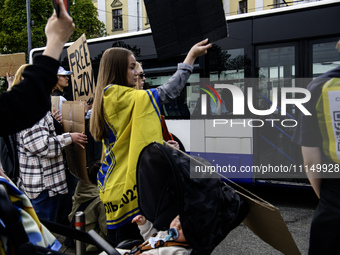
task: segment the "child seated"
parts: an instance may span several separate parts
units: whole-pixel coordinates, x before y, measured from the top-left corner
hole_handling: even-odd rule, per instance
[[[187,242],[182,229],[180,220],[179,216],[173,219],[173,220],[170,224],[168,231],[158,231],[154,228],[152,223],[146,220],[145,216],[139,215],[132,220],[132,222],[137,224],[140,230],[140,234],[144,237],[145,242],[136,248],[135,248],[130,251],[116,248],[121,254],[126,255],[133,254],[156,255],[170,255],[174,254],[179,255],[189,255],[192,250]]]

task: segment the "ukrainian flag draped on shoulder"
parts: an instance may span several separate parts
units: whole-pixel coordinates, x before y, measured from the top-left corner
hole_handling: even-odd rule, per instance
[[[19,247],[14,247],[15,243],[25,245],[22,243],[27,235],[29,241],[34,245],[47,248],[53,251],[57,251],[61,248],[61,244],[59,242],[54,236],[45,226],[41,224],[39,219],[33,207],[29,198],[17,188],[17,187],[12,181],[0,176],[0,183],[5,189],[10,202],[12,204],[15,211],[14,214],[10,210],[3,210],[2,217],[6,217],[6,219],[0,218],[0,255],[9,254],[18,254],[14,251]],[[12,224],[12,228],[17,225],[22,224],[26,234],[20,233],[20,231],[16,231],[16,236],[17,240],[8,240],[8,232],[4,223],[6,222]],[[3,193],[0,198],[2,201],[2,207],[6,201]],[[10,208],[11,205],[7,204],[7,209]],[[15,221],[20,218],[21,223]],[[16,211],[16,215],[14,215]]]
[[[160,117],[160,100],[156,89],[146,90],[136,90],[132,88],[116,85],[109,85],[104,89],[103,105],[104,116],[109,133],[109,137],[102,142],[105,150],[105,158],[98,174],[98,183],[100,190],[100,197],[104,204],[106,210],[107,224],[107,229],[115,229],[131,221],[139,212],[137,195],[136,174],[136,168],[139,155],[141,151],[145,146],[154,141],[162,143],[162,133]]]
[[[318,120],[323,140],[323,149],[325,156],[333,161],[333,162],[340,163],[340,78],[332,78],[323,85],[321,95],[316,106]]]

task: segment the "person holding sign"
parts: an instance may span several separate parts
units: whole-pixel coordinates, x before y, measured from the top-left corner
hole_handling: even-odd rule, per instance
[[[65,133],[57,135],[52,116],[49,110],[44,117],[32,127],[21,131],[16,134],[16,148],[18,156],[19,174],[20,184],[19,188],[23,190],[31,200],[33,206],[38,216],[48,220],[56,221],[60,202],[62,195],[67,193],[68,189],[66,181],[66,171],[64,163],[64,157],[61,150],[66,146],[72,143],[79,145],[84,149],[87,142],[87,136],[81,133]],[[30,65],[24,65],[16,73],[13,83],[12,90],[19,86],[21,80],[26,80],[23,76],[25,69],[30,67]]]
[[[136,181],[136,167],[139,154],[144,147],[154,141],[163,142],[160,114],[160,105],[176,98],[180,93],[193,70],[193,65],[196,58],[205,54],[211,46],[206,39],[194,45],[187,55],[183,63],[179,63],[177,72],[173,75],[167,83],[155,89],[145,90],[135,90],[137,80],[136,59],[132,52],[123,48],[110,48],[104,52],[100,64],[95,97],[90,122],[90,131],[95,140],[103,140],[104,152],[102,166],[98,174],[98,184],[100,191],[100,195],[106,209],[108,235],[106,239],[116,246],[121,240],[132,239],[141,239],[138,229],[131,221],[135,216],[139,215]]]
[[[72,71],[67,71],[61,66],[60,66],[57,73],[58,81],[52,91],[51,96],[59,96],[59,112],[58,114],[62,115],[62,103],[67,100],[65,97],[65,95],[64,88],[68,87],[69,83],[70,76],[72,73]]]
[[[57,136],[54,126],[53,118],[50,111],[42,119],[30,128],[20,131],[17,135],[17,143],[20,172],[21,188],[31,200],[33,206],[39,218],[41,218],[52,221],[57,221],[58,212],[62,209],[65,210],[65,207],[60,208],[61,203],[65,204],[65,200],[63,194],[68,194],[68,188],[66,176],[66,167],[64,163],[63,148],[71,144],[76,144],[84,149],[87,142],[87,138],[85,134],[75,132],[71,133],[64,133]]]
[[[43,55],[35,58],[33,65],[26,68],[23,74],[25,79],[9,92],[4,92],[0,94],[0,115],[2,119],[1,123],[7,123],[0,126],[0,135],[6,135],[14,133],[31,126],[42,118],[50,108],[50,94],[53,86],[57,83],[57,79],[56,75],[59,64],[58,60],[65,44],[73,32],[74,28],[73,20],[66,11],[62,1],[59,1],[60,11],[60,16],[58,20],[55,11],[49,19],[45,28],[45,32],[47,39],[46,49],[44,50]]]

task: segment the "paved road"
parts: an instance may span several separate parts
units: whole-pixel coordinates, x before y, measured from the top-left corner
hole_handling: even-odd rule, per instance
[[[253,189],[248,187],[254,193],[278,208],[290,231],[302,255],[303,254],[308,254],[308,244],[310,224],[314,214],[314,211],[317,205],[317,198],[311,190],[299,189],[292,189],[273,187],[261,187]],[[262,255],[271,255],[282,254],[263,241],[243,224],[242,224],[231,232],[221,244],[214,249],[213,255],[219,255],[223,254],[234,255]]]
[[[259,196],[278,208],[290,231],[302,255],[308,253],[308,244],[310,224],[317,204],[317,200],[312,190],[261,186],[263,187],[245,187],[250,191]],[[212,255],[273,255],[282,254],[263,241],[243,224],[235,229],[217,246]],[[74,249],[65,247],[63,247],[60,251],[70,255],[75,254]],[[61,236],[61,242],[63,239]]]

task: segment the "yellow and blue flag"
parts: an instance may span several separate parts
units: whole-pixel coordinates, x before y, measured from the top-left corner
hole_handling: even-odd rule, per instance
[[[100,191],[100,197],[104,204],[106,211],[108,229],[115,229],[131,221],[135,216],[139,214],[138,199],[136,177],[136,170],[138,158],[141,151],[144,147],[154,141],[162,143],[162,131],[160,117],[160,100],[156,89],[146,90],[136,90],[132,88],[116,85],[110,85],[105,88],[103,98],[103,110],[108,132],[108,138],[103,141],[103,147],[105,151],[105,157],[101,168],[98,174],[98,183]]]

